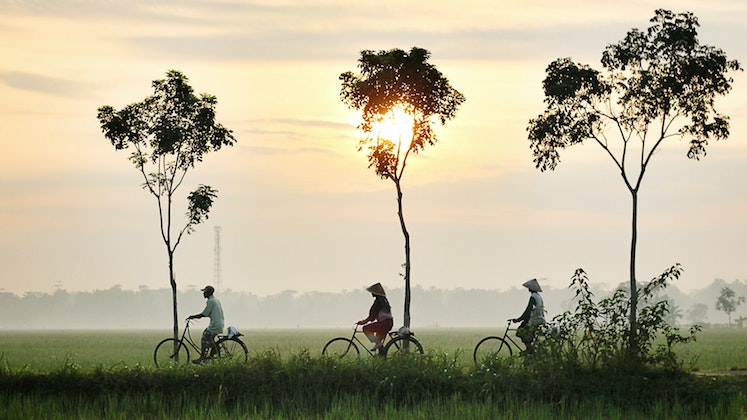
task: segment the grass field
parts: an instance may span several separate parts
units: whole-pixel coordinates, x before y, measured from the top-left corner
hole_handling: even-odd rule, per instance
[[[153,349],[161,339],[171,336],[170,331],[126,331],[0,331],[0,354],[11,369],[27,368],[36,371],[45,371],[56,368],[67,362],[74,362],[85,370],[100,365],[107,366],[121,364],[132,366],[139,364],[145,367],[153,367]],[[686,361],[686,365],[700,371],[724,371],[747,368],[747,330],[737,329],[707,329],[698,334],[698,341],[675,348]],[[294,354],[305,348],[312,355],[318,355],[328,339],[339,336],[349,337],[353,330],[337,329],[311,330],[307,329],[273,329],[269,330],[243,330],[243,338],[252,353],[261,353],[273,349],[282,355]],[[437,352],[456,359],[460,364],[470,364],[472,351],[476,343],[484,336],[503,333],[498,329],[459,329],[432,328],[416,330],[416,337],[423,345],[426,352]],[[200,327],[193,331],[194,337],[199,341]]]
[[[329,338],[350,335],[351,329],[319,330],[296,329],[242,331],[251,354],[249,364],[215,364],[174,369],[155,369],[152,359],[153,348],[171,333],[167,331],[0,331],[0,419],[93,419],[106,418],[127,419],[320,418],[487,419],[502,418],[563,419],[595,418],[616,419],[641,418],[672,419],[744,419],[747,414],[747,375],[723,375],[723,371],[747,368],[747,331],[734,329],[703,330],[696,342],[684,345],[678,350],[684,359],[692,361],[692,368],[711,375],[685,375],[654,371],[641,375],[610,372],[537,372],[511,368],[512,364],[476,367],[471,360],[472,347],[484,336],[500,334],[496,329],[417,329],[416,337],[426,349],[426,358],[381,360],[363,355],[361,361],[344,362],[321,357],[321,349]]]

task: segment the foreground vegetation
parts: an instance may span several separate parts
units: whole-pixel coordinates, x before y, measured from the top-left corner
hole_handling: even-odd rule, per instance
[[[355,363],[340,363],[320,357],[325,339],[349,333],[337,330],[268,330],[244,331],[252,352],[250,362],[240,365],[190,366],[184,369],[158,370],[153,367],[152,348],[167,332],[100,331],[0,332],[2,359],[0,363],[0,418],[240,418],[371,418],[377,412],[388,418],[634,418],[745,418],[747,375],[722,375],[721,371],[747,368],[747,331],[735,329],[703,330],[696,341],[679,348],[679,353],[699,374],[652,369],[634,373],[606,372],[602,370],[560,371],[524,363],[522,359],[493,363],[477,368],[471,361],[471,349],[480,337],[498,332],[480,329],[423,329],[416,332],[426,348],[427,356],[413,361],[383,360],[366,357]]]
[[[463,365],[450,356],[433,352],[424,357],[381,360],[374,358],[345,362],[310,355],[306,350],[283,358],[274,350],[255,355],[247,364],[217,364],[160,370],[149,367],[120,365],[85,370],[70,360],[54,370],[44,373],[4,368],[0,374],[0,417],[5,418],[136,418],[205,418],[241,418],[260,417],[347,418],[353,416],[369,418],[372,413],[381,412],[406,418],[485,418],[506,417],[572,418],[585,417],[612,418],[739,418],[745,415],[747,376],[738,375],[714,377],[656,370],[609,374],[603,371],[555,371],[524,362],[518,358],[490,362],[481,366]]]

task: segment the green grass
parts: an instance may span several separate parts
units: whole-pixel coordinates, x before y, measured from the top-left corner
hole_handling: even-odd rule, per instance
[[[677,353],[686,360],[695,359],[695,368],[706,371],[719,370],[732,370],[736,369],[747,370],[747,330],[732,328],[720,328],[716,329],[705,329],[697,335],[697,341],[679,347]]]
[[[359,396],[338,398],[326,408],[313,413],[302,407],[282,409],[272,404],[253,405],[240,403],[224,406],[193,398],[177,397],[166,404],[156,396],[141,397],[111,396],[101,399],[80,398],[66,401],[59,399],[29,397],[24,399],[0,397],[1,413],[8,419],[124,419],[273,419],[334,419],[345,420],[353,418],[367,419],[372,418],[414,420],[437,419],[495,419],[500,418],[564,420],[587,418],[618,420],[639,418],[654,419],[740,419],[741,408],[747,401],[743,396],[735,399],[733,403],[698,414],[679,405],[655,403],[649,409],[621,408],[596,399],[568,405],[541,402],[530,404],[520,399],[481,402],[465,401],[457,397],[445,399],[435,399],[412,405],[404,406],[388,402],[379,403],[372,399]]]
[[[159,341],[171,335],[168,330],[155,331],[0,331],[0,353],[12,369],[26,368],[37,371],[45,371],[56,368],[69,359],[84,368],[89,369],[99,365],[113,365],[117,364],[153,366],[153,350]],[[707,329],[698,334],[698,341],[675,347],[677,352],[686,362],[686,367],[692,365],[696,370],[707,371],[747,369],[747,329]],[[273,350],[282,355],[291,355],[305,348],[313,355],[320,353],[326,341],[337,336],[350,337],[351,329],[262,329],[258,330],[244,330],[243,339],[252,354]],[[489,329],[424,328],[416,330],[416,338],[423,344],[425,351],[445,354],[463,364],[470,365],[474,346],[483,336],[503,334],[501,328]],[[194,337],[199,341],[200,327],[193,330]]]
[[[154,369],[151,352],[160,340],[170,335],[170,331],[0,331],[0,418],[128,418],[317,418],[321,419],[382,418],[426,419],[435,418],[554,418],[564,419],[587,418],[705,418],[734,419],[747,417],[747,375],[714,376],[669,374],[656,371],[638,375],[607,375],[603,372],[540,372],[523,369],[518,358],[514,364],[476,368],[471,361],[472,347],[485,335],[500,335],[499,329],[416,329],[416,337],[426,349],[426,357],[418,360],[380,360],[366,356],[350,363],[331,361],[320,356],[325,341],[337,336],[349,336],[352,330],[243,330],[251,354],[249,363],[239,365],[215,363],[207,366],[189,366],[178,369]],[[721,371],[747,367],[747,331],[735,329],[708,329],[699,334],[698,341],[678,347],[683,358],[696,360],[695,367],[702,371]]]
[[[654,370],[631,374],[579,371],[538,374],[515,367],[497,365],[485,368],[465,367],[446,357],[435,355],[423,357],[385,360],[372,358],[348,362],[313,356],[305,351],[283,357],[274,350],[255,355],[247,364],[224,363],[169,369],[121,366],[99,367],[89,371],[73,363],[66,363],[50,372],[40,373],[5,368],[0,371],[0,418],[126,418],[205,418],[246,418],[372,418],[377,416],[411,418],[692,418],[742,418],[745,414],[747,376],[734,376],[714,378],[670,373]]]

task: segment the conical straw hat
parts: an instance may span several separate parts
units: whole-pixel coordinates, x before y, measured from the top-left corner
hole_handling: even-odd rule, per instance
[[[371,293],[378,296],[386,296],[385,292],[380,282],[375,284],[367,288],[366,290]]]
[[[542,292],[542,290],[537,280],[536,279],[532,279],[522,284],[524,285],[521,286],[527,287],[530,291],[535,292]]]

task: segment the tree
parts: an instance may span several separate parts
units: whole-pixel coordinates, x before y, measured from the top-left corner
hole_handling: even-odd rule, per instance
[[[737,297],[735,293],[730,287],[726,286],[721,288],[721,292],[719,297],[716,303],[716,310],[724,312],[728,315],[729,326],[731,326],[731,313],[733,313],[740,304],[745,302],[745,297],[741,296]]]
[[[432,125],[437,121],[442,125],[455,116],[458,106],[466,100],[463,95],[452,87],[447,79],[428,60],[431,54],[425,49],[414,47],[408,52],[398,49],[376,52],[369,50],[362,51],[358,66],[360,75],[349,71],[341,74],[341,100],[350,108],[362,111],[361,122],[358,127],[365,134],[359,143],[359,152],[367,148],[369,165],[381,179],[393,181],[396,189],[399,222],[405,241],[405,271],[404,326],[410,327],[410,272],[410,237],[404,220],[402,200],[402,180],[408,157],[436,144],[437,137]],[[382,128],[386,123],[403,125],[390,132]]]
[[[208,219],[210,209],[217,196],[217,191],[206,185],[201,185],[187,195],[186,223],[175,231],[176,222],[172,219],[172,206],[175,195],[189,171],[209,152],[220,150],[224,146],[232,146],[235,141],[232,131],[215,122],[216,97],[208,94],[195,95],[185,75],[175,70],[169,70],[166,78],[152,82],[154,94],[139,102],[131,104],[118,111],[110,106],[103,106],[98,109],[98,118],[105,137],[110,140],[116,150],[132,149],[129,159],[140,172],[144,180],[143,188],[157,199],[161,236],[167,250],[169,273],[173,305],[173,338],[178,338],[177,286],[174,265],[174,254],[184,235],[192,233],[197,225]]]
[[[687,311],[687,318],[694,324],[700,324],[704,322],[707,318],[707,313],[708,305],[701,303],[697,303],[692,305],[691,309]]]
[[[684,318],[684,313],[681,307],[675,303],[672,299],[665,295],[663,300],[666,300],[668,304],[668,312],[664,317],[664,321],[671,326],[675,326],[679,325],[679,320]]]
[[[741,316],[736,319],[735,318],[735,323],[738,328],[744,328],[745,321],[747,321],[747,317]]]
[[[638,195],[644,175],[655,154],[666,140],[677,138],[689,140],[688,158],[698,160],[706,155],[705,147],[711,139],[726,139],[729,134],[728,117],[718,113],[714,107],[715,97],[729,93],[733,80],[726,75],[731,71],[742,70],[737,60],[728,60],[720,49],[700,44],[697,37],[698,19],[690,13],[675,13],[659,9],[651,20],[652,24],[645,32],[635,29],[629,31],[623,40],[606,48],[602,55],[602,72],[564,58],[557,59],[548,66],[543,84],[547,110],[529,122],[528,129],[535,166],[542,171],[554,170],[560,160],[559,151],[587,140],[598,145],[620,173],[632,199],[632,219],[629,261],[630,309],[629,348],[636,352],[637,311],[636,258],[638,208]]]

